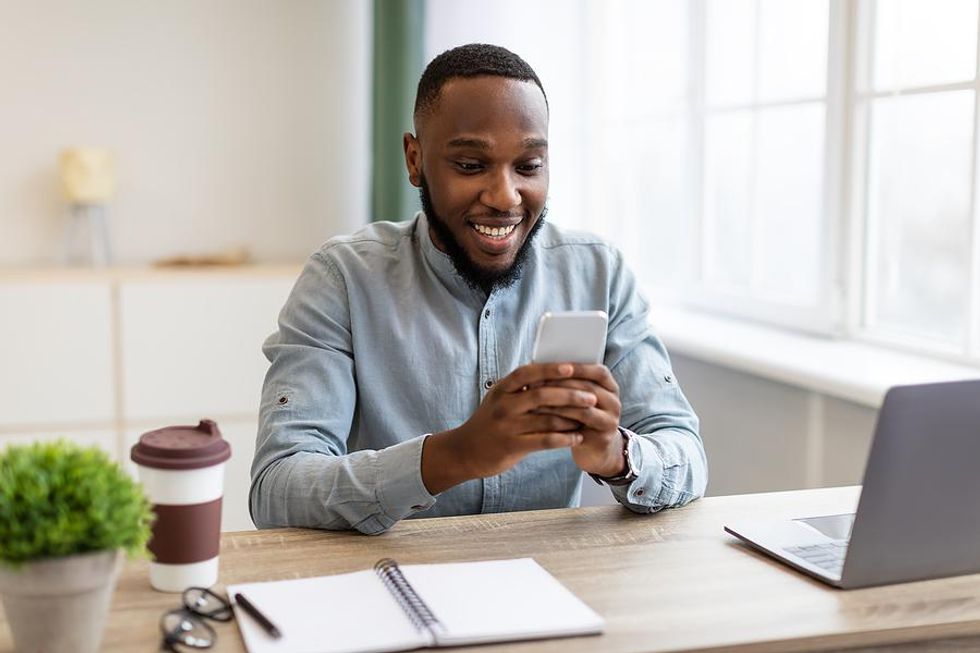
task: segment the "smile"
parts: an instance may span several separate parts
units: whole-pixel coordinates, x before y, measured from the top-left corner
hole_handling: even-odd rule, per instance
[[[503,227],[492,227],[476,224],[472,224],[473,228],[480,233],[486,236],[493,238],[503,239],[510,235],[513,232],[517,225],[511,225]]]

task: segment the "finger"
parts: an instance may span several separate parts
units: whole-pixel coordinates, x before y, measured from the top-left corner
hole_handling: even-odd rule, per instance
[[[609,409],[618,402],[618,395],[609,391],[604,387],[593,381],[572,378],[548,382],[548,386],[574,389],[595,394],[597,400],[596,406]]]
[[[555,383],[560,383],[560,381],[544,381],[535,383],[524,386],[521,389],[522,392],[539,387],[543,385]]]
[[[586,429],[603,432],[615,430],[618,424],[618,419],[609,413],[597,408],[579,408],[556,407],[540,409],[539,414],[563,418],[569,421],[574,421],[580,423]]]
[[[619,391],[618,385],[608,368],[602,364],[574,364],[571,378],[581,379],[595,382],[609,391],[618,395]]]
[[[523,433],[560,432],[579,431],[583,427],[580,422],[561,415],[542,413],[528,416],[522,423],[522,427],[518,432]]]
[[[545,450],[572,447],[580,444],[583,440],[582,434],[577,432],[545,432],[543,433],[535,433],[519,436],[520,443],[526,453]]]
[[[591,392],[568,388],[563,388],[552,386],[542,386],[532,390],[512,395],[512,401],[516,404],[518,412],[525,413],[531,413],[544,406],[591,407],[598,403],[598,398]]]
[[[502,379],[496,386],[502,392],[519,392],[526,386],[529,388],[546,381],[563,379],[572,376],[574,365],[567,363],[553,363],[543,364],[539,363],[521,366]]]

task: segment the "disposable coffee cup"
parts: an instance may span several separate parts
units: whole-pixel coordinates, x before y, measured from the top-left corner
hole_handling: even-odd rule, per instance
[[[155,558],[150,564],[150,582],[154,589],[166,592],[181,592],[189,586],[209,587],[217,582],[224,466],[231,454],[230,444],[223,439],[216,423],[210,420],[203,420],[196,426],[172,426],[144,433],[131,450],[131,458],[138,466],[139,477],[152,504],[156,516],[148,548]]]

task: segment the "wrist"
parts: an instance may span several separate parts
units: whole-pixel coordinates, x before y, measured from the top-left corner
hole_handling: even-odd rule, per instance
[[[616,477],[628,471],[628,464],[624,454],[624,449],[621,436],[617,433],[612,446],[614,450],[607,454],[601,464],[585,471],[593,475],[601,477]]]
[[[459,445],[461,438],[456,429],[430,434],[423,443],[421,461],[421,475],[423,483],[430,494],[436,495],[450,488],[471,478],[465,461],[465,457]]]
[[[621,445],[618,450],[619,452],[618,459],[615,465],[619,466],[618,471],[608,474],[590,472],[590,476],[599,484],[616,485],[629,485],[639,476],[639,468],[631,453],[630,448],[633,443],[634,435],[630,432],[620,427],[618,431],[621,437]]]

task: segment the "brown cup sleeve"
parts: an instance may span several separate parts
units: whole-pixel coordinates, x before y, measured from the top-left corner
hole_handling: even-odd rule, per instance
[[[183,505],[155,505],[156,520],[153,525],[151,538],[148,547],[154,557],[155,562],[167,564],[184,564],[201,562],[216,557],[219,552],[222,497],[206,503]]]

